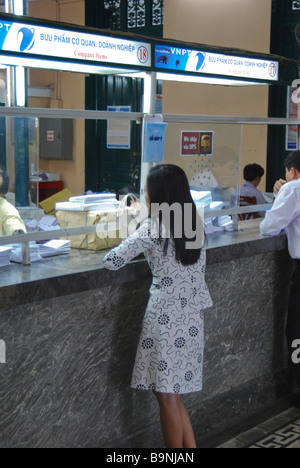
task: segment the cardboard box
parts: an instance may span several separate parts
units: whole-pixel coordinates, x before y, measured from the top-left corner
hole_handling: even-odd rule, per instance
[[[70,237],[71,244],[71,248],[85,249],[90,250],[100,250],[112,248],[120,244],[121,240],[118,231],[116,231],[117,221],[117,211],[108,212],[98,211],[100,212],[90,211],[84,212],[64,211],[60,210],[55,213],[60,227],[62,229],[69,227],[78,227],[98,224],[99,228],[95,234],[82,235]]]
[[[74,195],[69,189],[65,189],[52,196],[41,202],[40,202],[39,206],[43,209],[46,215],[55,215],[55,207],[56,203],[66,201],[68,201],[70,197],[74,196]]]

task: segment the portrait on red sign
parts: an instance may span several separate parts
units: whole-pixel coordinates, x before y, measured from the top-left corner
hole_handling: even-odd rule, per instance
[[[213,132],[201,132],[200,135],[200,155],[206,155],[210,156],[213,155]]]

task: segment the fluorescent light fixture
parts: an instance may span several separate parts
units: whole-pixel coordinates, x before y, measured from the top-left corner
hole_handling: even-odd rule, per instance
[[[16,100],[16,106],[19,107],[25,107],[26,100],[25,91],[25,69],[21,66],[17,66],[15,69],[15,80]]]
[[[23,0],[13,0],[13,12],[15,15],[22,16],[24,15],[24,7]]]
[[[32,87],[28,87],[28,97],[32,97],[47,98],[49,99],[52,98],[52,91],[49,87],[45,87],[31,86]]]
[[[57,61],[39,59],[35,59],[24,57],[14,57],[10,56],[0,55],[0,64],[8,66],[16,66],[16,65],[28,68],[37,68],[70,72],[78,73],[91,74],[125,74],[126,70],[124,69],[101,67],[101,66],[85,64],[73,63]]]
[[[144,93],[143,112],[146,113],[150,113],[151,111],[151,79],[150,75],[144,74]]]
[[[15,82],[16,102],[16,106],[19,107],[25,107],[26,100],[25,91],[25,70],[23,67],[19,66],[15,68]]]
[[[14,72],[12,68],[11,67],[7,67],[6,70],[6,105],[9,107],[13,106],[12,105],[12,94],[11,90],[12,86],[12,77]]]
[[[122,73],[118,76],[122,77],[137,78],[144,79],[148,76],[146,72],[136,72],[138,73],[128,71],[127,73]]]
[[[260,85],[264,85],[265,83],[254,82],[241,80],[228,79],[222,78],[218,78],[199,76],[184,75],[168,73],[157,73],[157,79],[164,81],[170,81],[191,83],[195,83],[215,85],[230,86],[247,86]]]
[[[222,78],[218,78],[199,76],[184,75],[178,74],[157,72],[157,80],[180,82],[193,83],[228,86],[244,86],[263,85],[266,83],[253,82],[241,80],[228,79]],[[134,73],[129,72],[124,74],[120,74],[120,76],[135,78],[144,78],[148,75],[144,72]]]

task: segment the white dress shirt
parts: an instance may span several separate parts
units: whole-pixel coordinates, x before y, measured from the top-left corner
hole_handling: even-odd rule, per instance
[[[266,213],[266,217],[260,226],[260,230],[263,235],[275,236],[280,234],[280,232],[284,229],[287,235],[289,251],[292,258],[296,259],[300,259],[300,179],[288,183],[283,186],[279,192],[274,203],[272,210]]]

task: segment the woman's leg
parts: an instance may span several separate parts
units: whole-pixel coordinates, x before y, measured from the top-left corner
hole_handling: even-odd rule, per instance
[[[160,415],[162,431],[164,436],[165,444],[167,448],[196,448],[196,444],[193,431],[189,417],[179,395],[154,392],[160,407]]]
[[[180,397],[180,408],[182,417],[183,427],[183,447],[187,449],[190,448],[197,448],[196,442],[195,438],[194,433],[190,419],[185,406]]]

